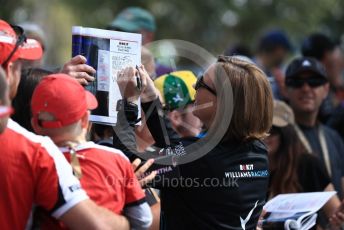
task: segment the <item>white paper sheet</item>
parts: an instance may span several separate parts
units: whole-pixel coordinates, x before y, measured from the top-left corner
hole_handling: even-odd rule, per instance
[[[277,212],[289,213],[308,212],[315,212],[319,210],[332,196],[336,194],[335,190],[330,192],[322,192],[302,193],[298,193],[282,194],[275,197],[266,203],[264,207],[265,211],[274,213]]]
[[[128,66],[133,66],[140,65],[141,61],[141,44],[142,36],[141,34],[129,33],[76,26],[72,30],[73,36],[82,36],[82,38],[73,40],[73,47],[77,47],[81,50],[73,52],[81,52],[81,54],[85,55],[95,56],[91,48],[97,49],[97,77],[96,81],[97,83],[92,90],[95,95],[99,92],[103,92],[102,100],[98,99],[98,103],[106,106],[108,111],[106,115],[93,113],[90,117],[90,121],[114,125],[117,121],[117,113],[116,109],[117,101],[122,98],[119,89],[117,82],[117,72]],[[108,93],[106,101],[104,98],[104,94]],[[141,114],[141,109],[139,104],[139,117]]]

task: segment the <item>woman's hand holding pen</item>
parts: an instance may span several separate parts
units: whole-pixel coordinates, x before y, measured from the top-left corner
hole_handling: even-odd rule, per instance
[[[155,87],[154,83],[149,76],[143,65],[135,67],[128,67],[118,72],[117,80],[121,93],[122,97],[127,99],[127,100],[132,102],[136,102],[139,96],[141,96],[141,102],[148,102],[154,100],[158,97],[158,92]]]

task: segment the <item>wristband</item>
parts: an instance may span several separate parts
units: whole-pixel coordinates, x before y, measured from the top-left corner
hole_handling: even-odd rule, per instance
[[[120,112],[124,112],[126,118],[129,124],[129,125],[133,126],[134,125],[142,119],[139,119],[138,116],[138,107],[135,103],[129,102],[125,99],[122,99],[117,101],[116,110]]]

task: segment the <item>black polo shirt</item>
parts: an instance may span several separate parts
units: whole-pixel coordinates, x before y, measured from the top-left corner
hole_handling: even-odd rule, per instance
[[[166,184],[161,188],[161,229],[255,229],[257,224],[258,219],[265,201],[267,190],[269,173],[267,153],[265,145],[259,141],[254,141],[239,146],[223,144],[219,145],[203,157],[191,163],[178,166],[179,174],[179,179],[183,178],[176,187],[177,183]]]

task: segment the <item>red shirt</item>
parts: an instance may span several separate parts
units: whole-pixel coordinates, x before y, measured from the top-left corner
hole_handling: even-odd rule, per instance
[[[125,206],[142,201],[146,197],[135,175],[130,162],[126,156],[120,150],[104,146],[98,145],[92,142],[88,142],[79,145],[75,148],[80,164],[82,172],[82,176],[80,180],[82,187],[87,193],[90,198],[96,203],[116,213],[120,214]],[[71,162],[71,156],[68,148],[60,148],[69,162]]]
[[[24,229],[28,222],[30,214],[33,204],[37,205],[50,212],[56,218],[58,218],[79,202],[88,198],[84,191],[81,189],[79,181],[72,175],[72,169],[59,150],[49,138],[36,135],[26,130],[10,119],[6,129],[0,136],[0,147],[1,151],[0,156],[0,225],[2,230],[11,229]]]
[[[93,201],[100,206],[104,207],[118,214],[122,214],[123,208],[127,205],[131,205],[140,204],[145,201],[145,195],[135,175],[130,162],[128,159],[120,150],[99,145],[92,142],[86,142],[75,147],[76,155],[79,161],[82,173],[80,180],[82,187]],[[63,224],[49,217],[43,212],[38,212],[39,222],[41,222],[40,228],[49,230],[58,229],[65,229]],[[59,148],[64,154],[67,160],[71,162],[70,148]]]

